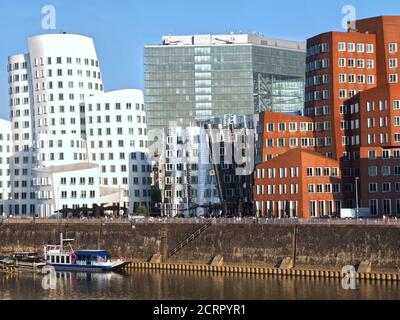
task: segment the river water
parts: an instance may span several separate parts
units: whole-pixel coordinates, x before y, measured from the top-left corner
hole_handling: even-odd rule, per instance
[[[339,279],[316,279],[247,275],[228,275],[205,273],[195,273],[168,271],[153,271],[133,270],[124,275],[112,273],[104,274],[69,273],[65,272],[57,273],[50,281],[41,275],[28,273],[11,276],[0,275],[0,300],[89,300],[93,299],[98,300],[215,300],[277,300],[310,299],[314,300],[347,299],[367,300],[372,299],[400,299],[400,285],[396,282],[387,282],[357,281],[355,290],[343,290]]]

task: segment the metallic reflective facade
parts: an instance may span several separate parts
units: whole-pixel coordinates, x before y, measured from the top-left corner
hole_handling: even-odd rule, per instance
[[[252,41],[250,34],[248,39],[234,43],[230,42],[221,44],[194,41],[177,45],[165,44],[145,47],[145,101],[149,127],[161,128],[170,126],[172,121],[181,126],[189,125],[191,121],[229,114],[244,115],[266,110],[290,112],[296,112],[302,109],[304,92],[305,48],[302,43],[290,42],[278,42],[264,41],[267,45],[262,45],[262,41]]]

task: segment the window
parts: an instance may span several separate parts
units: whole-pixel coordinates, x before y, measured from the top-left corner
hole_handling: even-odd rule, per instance
[[[368,128],[372,128],[375,127],[375,118],[368,118],[367,120],[367,124]]]
[[[274,123],[268,123],[267,126],[267,132],[273,132],[274,130]]]
[[[396,74],[390,74],[389,77],[389,83],[397,83],[398,81],[398,75]]]
[[[396,59],[389,59],[389,68],[397,68],[398,64],[398,60]]]
[[[374,150],[369,150],[369,160],[376,160],[376,151]]]
[[[391,192],[391,183],[387,182],[383,182],[385,183],[382,183],[382,192]]]
[[[400,100],[394,100],[393,103],[393,107],[395,110],[399,110],[400,108]]]
[[[342,58],[339,58],[338,63],[339,67],[343,68],[346,67],[346,59]]]
[[[346,50],[346,43],[344,42],[339,42],[338,45],[338,51],[341,52],[345,52]]]
[[[364,53],[365,49],[365,48],[364,44],[359,44],[361,43],[357,44],[357,52],[360,53]]]
[[[394,53],[398,51],[397,47],[397,43],[389,43],[389,51],[390,53]]]
[[[369,193],[376,193],[377,191],[377,183],[369,183]]]
[[[374,60],[366,60],[366,67],[367,69],[371,69],[374,68]]]
[[[374,51],[374,45],[372,44],[366,44],[366,53],[373,53]]]
[[[289,123],[289,130],[290,132],[294,132],[297,131],[297,123]]]
[[[382,176],[390,176],[390,170],[391,172],[390,167],[390,166],[382,166]]]
[[[374,177],[378,175],[378,171],[376,166],[372,166],[368,167],[368,173],[370,177]]]
[[[348,52],[355,52],[355,44],[353,43],[348,43]]]

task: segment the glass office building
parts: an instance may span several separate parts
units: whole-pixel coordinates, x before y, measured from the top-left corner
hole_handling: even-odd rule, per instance
[[[163,37],[163,44],[145,46],[144,56],[145,72],[145,101],[149,128],[163,128],[173,125],[186,126],[196,120],[229,114],[244,115],[266,110],[281,112],[296,112],[302,110],[304,101],[305,43],[267,38],[257,34],[239,35],[229,35],[216,36],[210,35],[186,36],[173,36]]]

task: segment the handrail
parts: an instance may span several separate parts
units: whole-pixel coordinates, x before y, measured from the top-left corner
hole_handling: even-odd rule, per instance
[[[176,247],[169,252],[169,257],[171,257],[178,253],[181,250],[197,238],[209,228],[212,224],[212,223],[210,220],[208,223],[201,226],[201,228],[200,228],[194,232],[188,237],[184,240]]]
[[[253,224],[256,225],[292,225],[296,224],[301,225],[383,225],[400,226],[400,219],[361,219],[357,220],[335,219],[317,219],[313,220],[303,219],[289,219],[267,218],[250,218],[214,218],[209,220],[211,224],[220,225],[232,225],[230,224],[247,225]],[[187,218],[183,219],[167,218],[149,218],[130,220],[127,219],[121,220],[87,219],[88,220],[74,219],[61,219],[63,220],[40,218],[36,218],[36,222],[31,219],[7,218],[3,220],[3,226],[9,224],[78,224],[101,224],[105,225],[110,224],[126,224],[130,225],[153,224],[188,224],[201,225],[205,224],[206,219],[198,218]]]

